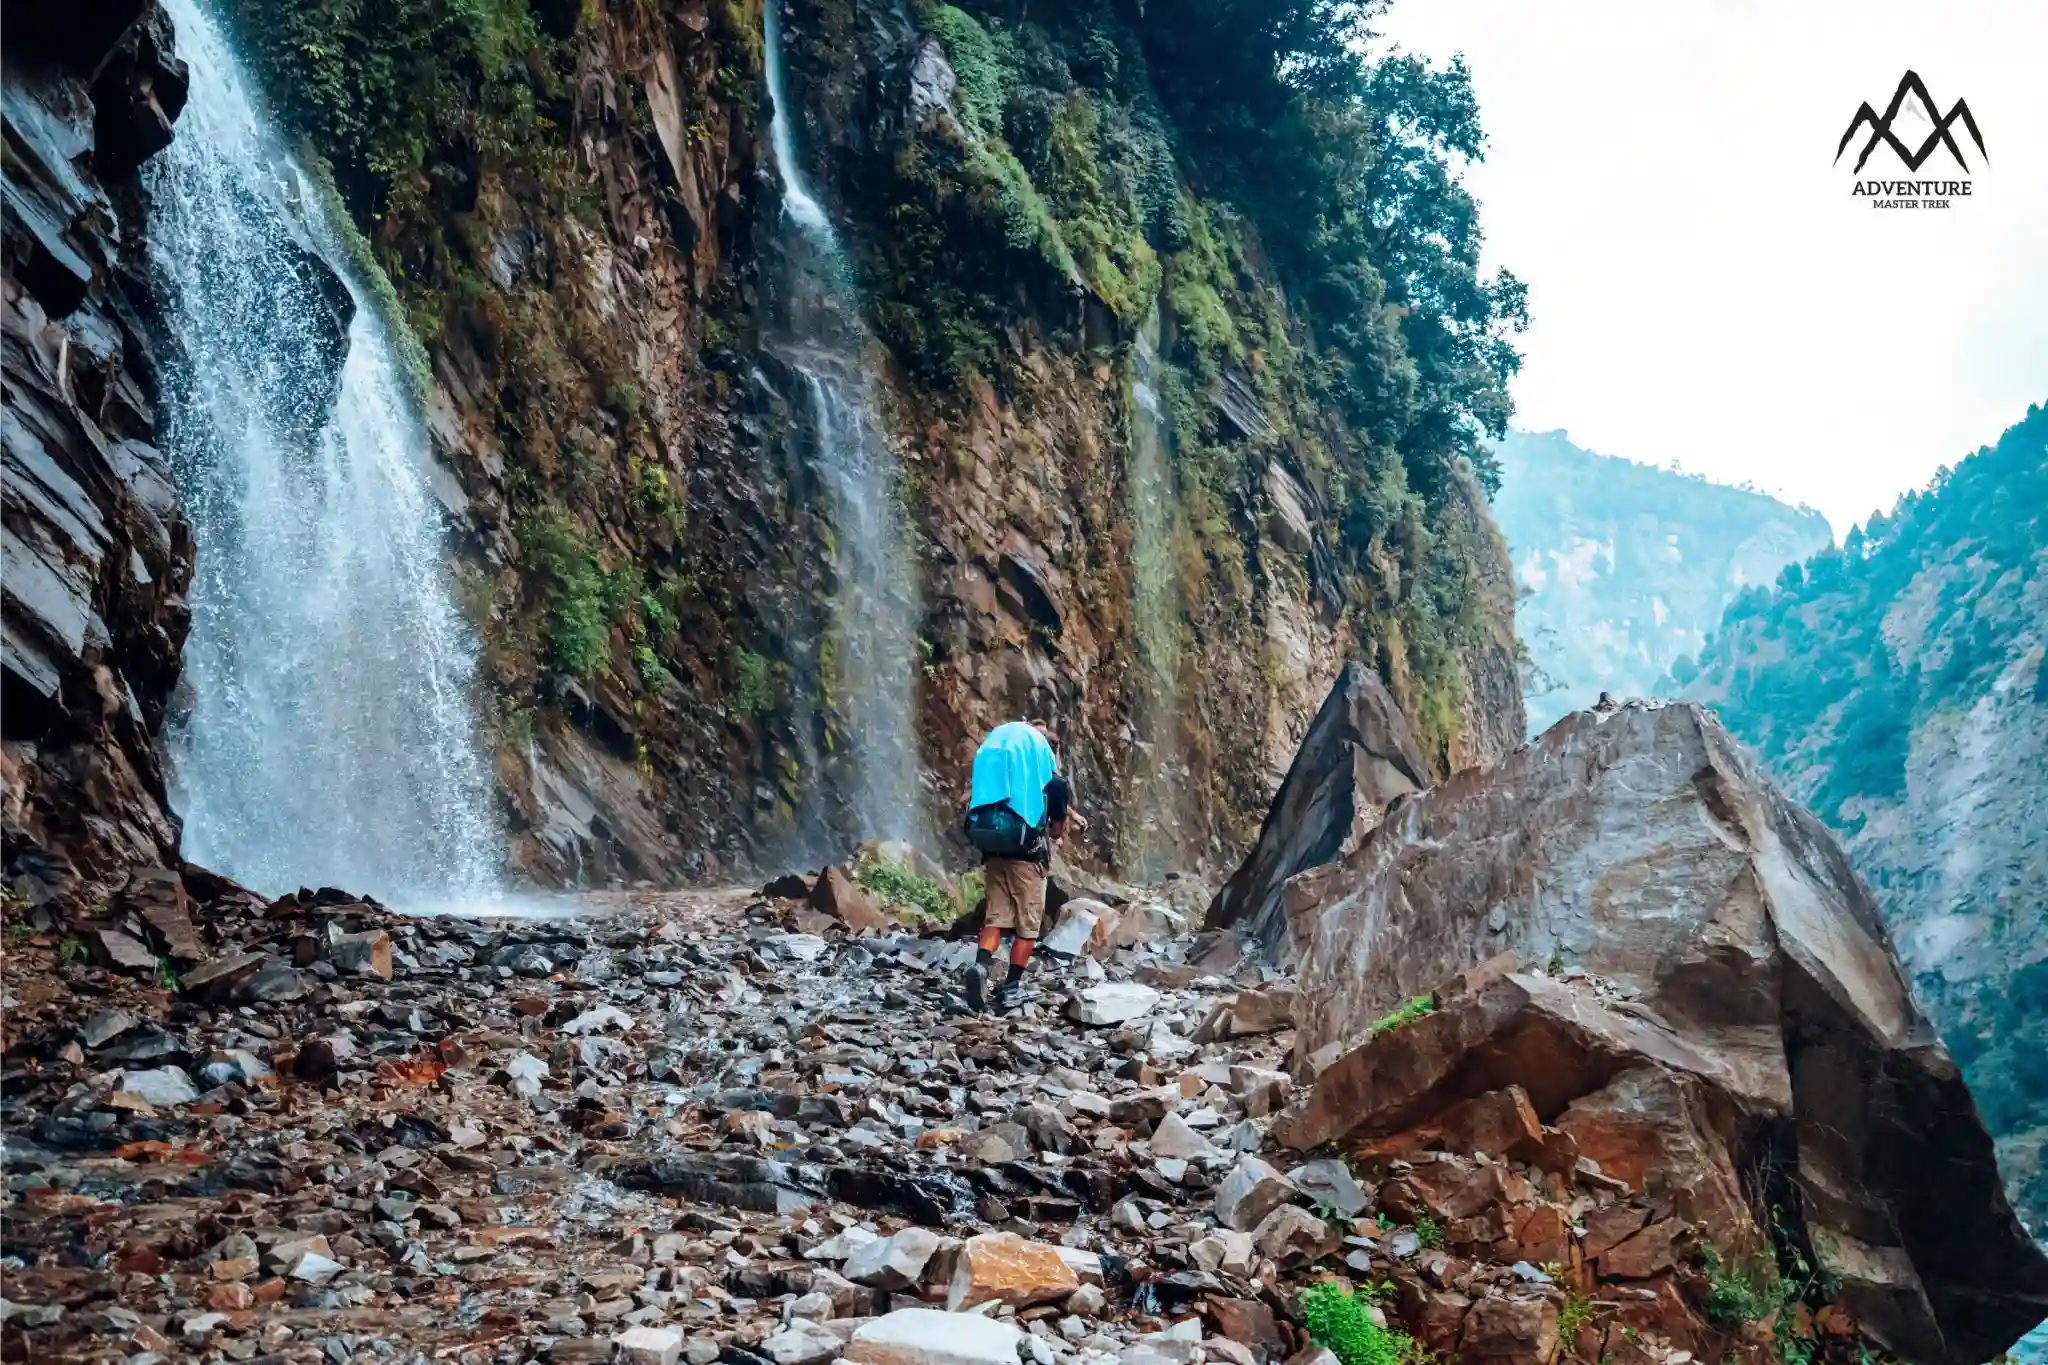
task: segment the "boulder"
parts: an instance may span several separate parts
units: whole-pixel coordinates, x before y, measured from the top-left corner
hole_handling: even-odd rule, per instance
[[[1239,1232],[1252,1232],[1273,1209],[1298,1197],[1300,1193],[1291,1180],[1255,1155],[1245,1154],[1218,1187],[1214,1210],[1218,1223]]]
[[[1995,1357],[2048,1312],[2048,1264],[2007,1205],[1990,1142],[1957,1068],[1914,1003],[1874,903],[1821,823],[1781,795],[1710,714],[1692,705],[1633,704],[1571,716],[1491,770],[1469,770],[1401,802],[1339,862],[1326,867],[1292,927],[1300,953],[1297,1075],[1311,1057],[1330,1062],[1274,1131],[1301,1150],[1340,1136],[1401,1134],[1461,1103],[1519,1085],[1540,1126],[1534,1140],[1519,1102],[1449,1116],[1463,1140],[1551,1150],[1547,1122],[1621,1189],[1693,1187],[1690,1213],[1715,1236],[1758,1239],[1770,1216],[1740,1195],[1768,1164],[1795,1182],[1801,1229],[1862,1329],[1896,1355],[1935,1365]],[[1391,1010],[1434,988],[1436,1010],[1388,1028]],[[1656,1264],[1664,1253],[1644,1243],[1629,1269]]]
[[[1015,1308],[1065,1297],[1079,1287],[1079,1278],[1054,1246],[1025,1239],[1011,1232],[985,1233],[968,1239],[960,1250],[948,1294],[948,1309],[956,1313],[994,1300]]]
[[[1558,1317],[1556,1305],[1546,1299],[1524,1299],[1490,1296],[1474,1303],[1465,1318],[1461,1348],[1461,1360],[1490,1365],[1548,1365],[1558,1348]]]
[[[1080,1024],[1103,1027],[1125,1023],[1149,1013],[1158,1003],[1161,997],[1159,990],[1132,982],[1104,982],[1078,990],[1068,1001],[1067,1016]]]
[[[1298,1205],[1283,1204],[1270,1211],[1251,1234],[1258,1253],[1284,1267],[1315,1262],[1335,1248],[1338,1238],[1329,1225]]]
[[[873,895],[855,882],[843,869],[833,866],[821,871],[807,903],[811,909],[838,920],[852,933],[885,933],[896,927]]]
[[[914,1287],[922,1280],[926,1266],[939,1246],[939,1236],[923,1228],[907,1227],[885,1239],[878,1239],[855,1247],[846,1259],[843,1269],[845,1278],[855,1283],[885,1290],[899,1291]]]
[[[381,930],[352,934],[335,933],[330,937],[329,957],[337,969],[348,974],[372,977],[387,982],[393,979],[392,945],[390,935]]]
[[[1428,766],[1404,716],[1374,671],[1355,660],[1344,667],[1304,737],[1250,853],[1210,905],[1205,924],[1212,929],[1235,928],[1253,937],[1270,955],[1287,960],[1294,956],[1282,897],[1288,879],[1344,855],[1375,825],[1390,802],[1428,786]]]
[[[682,1332],[672,1328],[652,1326],[635,1326],[611,1338],[616,1360],[622,1365],[678,1365],[683,1345]]]
[[[1159,1122],[1150,1141],[1150,1149],[1154,1157],[1184,1160],[1199,1160],[1215,1154],[1216,1149],[1210,1141],[1176,1114],[1167,1114]]]
[[[194,1102],[198,1097],[199,1092],[186,1072],[174,1065],[145,1070],[125,1070],[121,1072],[118,1087],[122,1091],[139,1096],[154,1106],[169,1107]]]
[[[855,1331],[846,1348],[844,1359],[857,1365],[1016,1365],[1025,1334],[1014,1326],[976,1314],[913,1308],[898,1310],[866,1322]]]

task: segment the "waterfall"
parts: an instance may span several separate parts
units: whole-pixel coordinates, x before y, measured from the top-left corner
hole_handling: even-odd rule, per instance
[[[183,817],[187,856],[270,892],[329,884],[413,904],[456,903],[490,892],[502,855],[469,697],[475,651],[455,602],[438,509],[428,486],[429,449],[382,321],[349,264],[324,196],[284,148],[215,21],[193,0],[165,0],[191,73],[191,95],[170,147],[150,164],[149,261],[169,340],[159,413],[160,440],[175,470],[198,541],[181,707],[168,736],[173,805]],[[355,304],[336,393],[335,284],[307,254],[329,265]]]
[[[1173,546],[1173,510],[1177,503],[1160,406],[1159,317],[1155,308],[1139,334],[1132,357],[1130,458],[1127,473],[1127,498],[1133,533],[1131,550],[1133,631],[1142,673],[1133,712],[1137,738],[1131,774],[1138,818],[1119,836],[1120,860],[1128,872],[1150,879],[1164,873],[1171,850],[1160,837],[1160,825],[1176,823],[1182,813],[1184,755],[1180,747],[1178,710],[1181,613]]]
[[[852,822],[843,832],[858,838],[908,839],[921,829],[916,742],[912,724],[913,661],[917,638],[916,590],[902,508],[899,464],[875,413],[869,344],[849,263],[826,213],[805,182],[784,77],[781,2],[767,0],[764,21],[766,75],[773,107],[769,141],[784,190],[780,248],[786,267],[784,316],[768,348],[802,382],[796,399],[804,429],[790,435],[800,443],[801,464],[823,493],[830,526],[833,594],[830,630],[818,646],[835,786]]]

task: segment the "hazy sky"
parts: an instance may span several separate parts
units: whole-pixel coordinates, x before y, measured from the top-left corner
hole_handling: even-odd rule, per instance
[[[1755,485],[1822,510],[1838,532],[1996,436],[2048,392],[2048,14],[2041,0],[1896,3],[1887,0],[1397,0],[1381,26],[1389,42],[1433,57],[1466,54],[1491,145],[1467,180],[1482,204],[1489,264],[1504,264],[1529,283],[1532,323],[1515,392],[1519,427],[1568,429],[1582,447]],[[1835,166],[1835,144],[1865,99],[1881,114],[1906,68],[1919,72],[1940,110],[1966,98],[1991,157],[1987,168],[1956,125],[1975,171],[1973,197],[1946,211],[1881,211],[1850,195],[1858,140]],[[1880,149],[1863,177],[1909,175]],[[1915,176],[1952,178],[1955,163],[1940,151]]]

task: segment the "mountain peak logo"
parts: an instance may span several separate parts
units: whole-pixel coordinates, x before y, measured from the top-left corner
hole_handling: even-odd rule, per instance
[[[1908,171],[1918,171],[1939,147],[1945,147],[1966,174],[1971,168],[1951,130],[1954,124],[1960,121],[1988,165],[1988,154],[1981,134],[1967,103],[1959,98],[1946,114],[1940,114],[1920,75],[1909,69],[1902,77],[1883,115],[1879,116],[1867,101],[1862,103],[1838,144],[1837,163],[1858,132],[1867,126],[1871,132],[1853,168],[1859,175],[1880,143],[1889,145]],[[1909,149],[1893,130],[1909,93],[1917,98],[1932,128],[1917,149]]]
[[[1908,175],[1919,172],[1939,150],[1947,150],[1960,172],[1960,179],[1855,180],[1851,195],[1866,198],[1872,207],[1883,209],[1946,209],[1974,194],[1973,169],[1954,130],[1959,123],[1986,167],[1990,162],[1981,131],[1966,101],[1958,98],[1945,114],[1940,112],[1918,72],[1905,71],[1882,116],[1864,101],[1838,142],[1835,161],[1838,166],[1851,143],[1867,130],[1868,135],[1855,162],[1854,172],[1859,178],[1879,146],[1888,146]],[[1911,138],[1923,123],[1930,129],[1917,146],[1909,146],[1896,130],[1903,125]]]

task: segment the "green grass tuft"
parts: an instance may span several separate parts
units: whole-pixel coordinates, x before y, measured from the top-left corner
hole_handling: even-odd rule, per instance
[[[1368,1039],[1375,1038],[1394,1031],[1435,1011],[1437,1005],[1433,995],[1420,995],[1409,1000],[1374,1022],[1368,1031]]]

